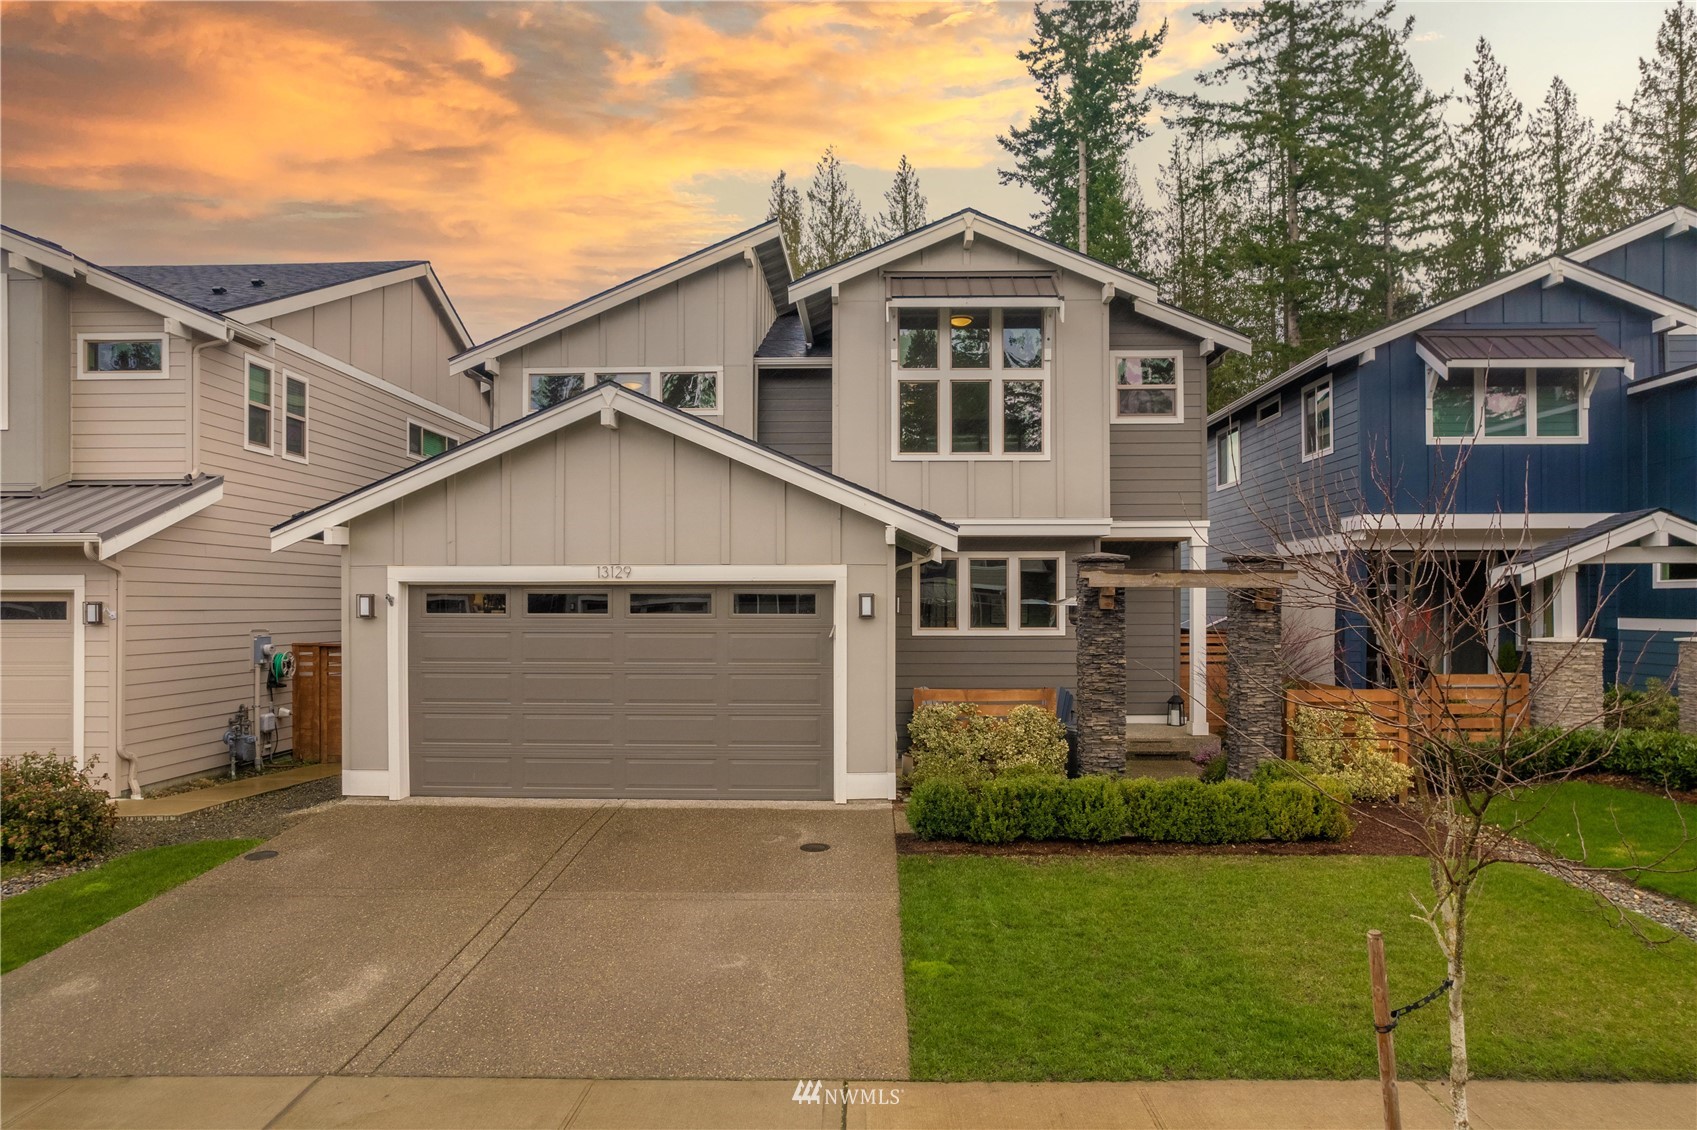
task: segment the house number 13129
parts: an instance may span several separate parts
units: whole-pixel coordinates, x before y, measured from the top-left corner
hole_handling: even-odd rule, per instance
[[[632,566],[619,564],[596,565],[596,579],[613,580],[620,580],[627,579],[631,576]]]

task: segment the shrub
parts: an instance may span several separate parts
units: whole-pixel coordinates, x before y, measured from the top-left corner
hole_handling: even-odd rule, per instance
[[[1024,705],[1015,708],[1003,719],[989,719],[984,750],[992,774],[1027,773],[1058,777],[1065,775],[1067,752],[1065,727],[1055,714],[1036,706]]]
[[[1679,730],[1679,701],[1661,680],[1649,679],[1643,691],[1618,683],[1604,691],[1605,724],[1612,728],[1672,732]]]
[[[50,753],[46,755],[32,753],[0,762],[0,840],[5,858],[58,863],[74,862],[95,856],[109,846],[116,821],[115,807],[96,781],[91,768],[80,769]]]
[[[914,767],[911,779],[916,785],[923,780],[945,778],[969,783],[985,781],[1006,775],[1064,776],[1067,753],[1064,726],[1054,714],[1035,706],[1017,706],[1003,719],[984,715],[971,703],[931,703],[917,708],[908,727]]]
[[[1217,783],[1225,780],[1229,766],[1226,755],[1222,753],[1216,753],[1207,759],[1203,766],[1200,778],[1204,783]]]
[[[983,843],[1006,843],[1017,839],[1109,842],[1125,839],[1180,843],[1231,843],[1264,840],[1340,839],[1350,833],[1350,822],[1339,798],[1297,781],[1203,783],[1193,779],[1117,779],[1098,775],[1075,779],[1025,775],[971,784],[956,779],[936,778],[915,785],[906,814],[916,834],[923,839],[952,839]]]
[[[1680,790],[1697,789],[1697,735],[1651,730],[1587,730],[1531,729],[1520,732],[1509,749],[1509,757],[1522,775],[1553,773],[1575,768],[1596,769],[1631,776],[1657,786]]]
[[[1331,778],[1342,784],[1353,798],[1366,801],[1381,801],[1391,799],[1412,785],[1412,769],[1382,752],[1376,724],[1366,706],[1358,704],[1342,710],[1317,710],[1299,705],[1291,722],[1297,758],[1312,774]]]

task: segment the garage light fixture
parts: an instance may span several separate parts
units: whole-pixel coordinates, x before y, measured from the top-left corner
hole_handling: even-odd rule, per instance
[[[99,625],[104,623],[104,606],[102,601],[87,601],[83,603],[84,624],[89,625]]]
[[[375,594],[363,593],[356,595],[356,616],[361,619],[370,619],[375,618]]]
[[[875,612],[875,594],[869,593],[860,593],[858,599],[859,617],[863,619],[873,619]]]

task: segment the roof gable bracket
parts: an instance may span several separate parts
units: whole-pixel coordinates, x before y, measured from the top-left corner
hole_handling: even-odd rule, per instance
[[[963,248],[969,252],[973,245],[975,232],[973,223],[974,217],[969,213],[964,216],[963,233]]]
[[[1560,263],[1552,262],[1549,266],[1549,270],[1547,276],[1542,283],[1543,289],[1549,289],[1562,284],[1565,280],[1565,273]]]
[[[1682,216],[1671,224],[1665,233],[1665,238],[1671,239],[1692,230],[1692,223]]]

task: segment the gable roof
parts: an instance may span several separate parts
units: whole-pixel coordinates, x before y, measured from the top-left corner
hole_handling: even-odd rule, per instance
[[[1665,546],[1669,537],[1697,545],[1697,523],[1665,509],[1649,508],[1616,514],[1516,555],[1492,570],[1493,583],[1510,576],[1522,584],[1529,584],[1573,567],[1605,558],[1612,551],[1635,546],[1647,538],[1658,537]]]
[[[1207,416],[1210,426],[1240,411],[1303,376],[1350,361],[1368,361],[1377,348],[1416,331],[1462,313],[1483,302],[1537,281],[1548,287],[1570,281],[1656,314],[1671,325],[1697,326],[1697,309],[1560,256],[1553,256],[1507,274],[1470,291],[1435,304],[1416,313],[1308,357]]]
[[[789,279],[788,256],[777,220],[770,220],[592,295],[460,353],[450,359],[450,374],[460,373],[651,292],[732,257],[745,256],[761,270],[776,308],[781,312],[789,307],[783,290]]]
[[[1113,289],[1105,292],[1105,299],[1120,291],[1130,298],[1139,314],[1224,347],[1248,354],[1252,348],[1248,338],[1235,330],[1162,302],[1154,282],[1079,252],[976,209],[966,208],[797,279],[788,289],[788,298],[802,308],[811,334],[830,328],[830,306],[816,297],[832,291],[844,281],[872,271],[930,245],[955,236],[970,240],[980,233],[1043,260],[1069,269]]]
[[[828,362],[832,356],[831,335],[827,333],[819,336],[810,344],[807,340],[798,311],[793,309],[777,316],[754,353],[755,361],[774,360],[802,360]]]
[[[1647,236],[1661,232],[1670,238],[1697,227],[1697,209],[1683,205],[1675,205],[1565,253],[1568,259],[1583,263]]]
[[[870,490],[615,383],[591,387],[549,409],[532,414],[464,442],[457,447],[294,516],[271,529],[271,549],[275,551],[314,536],[533,441],[599,414],[622,413],[890,526],[923,544],[957,548],[957,527],[938,516]]]
[[[170,480],[79,481],[62,484],[45,490],[8,493],[0,497],[0,545],[68,545],[97,543],[101,561],[222,500],[224,478],[202,475],[194,479]]]

